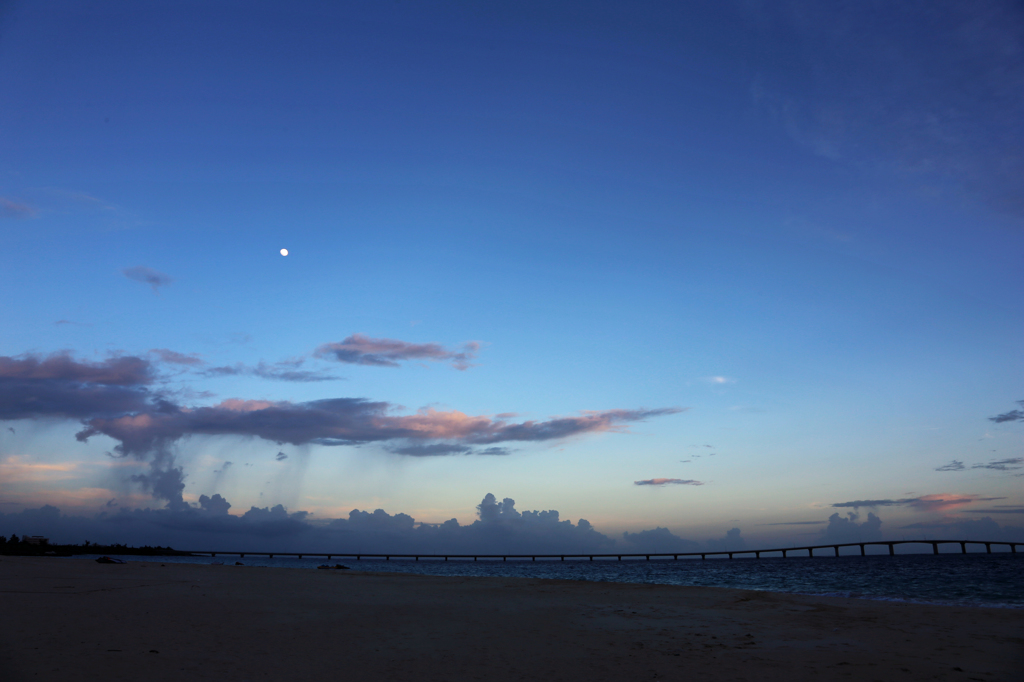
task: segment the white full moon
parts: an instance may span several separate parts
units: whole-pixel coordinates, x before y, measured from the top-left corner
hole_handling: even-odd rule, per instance
[[[287,249],[281,249],[279,253],[283,256],[288,256],[289,253]]]

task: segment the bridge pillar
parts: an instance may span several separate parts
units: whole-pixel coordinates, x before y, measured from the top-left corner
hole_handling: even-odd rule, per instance
[[[644,555],[646,556],[646,560],[649,561],[650,561],[650,556],[648,555]]]
[[[389,561],[390,559],[390,557],[388,556],[386,556],[386,561]]]
[[[673,555],[673,559],[675,560],[678,560],[678,555]]]
[[[730,560],[733,559],[733,554],[731,551],[728,555]]]
[[[702,560],[706,560],[706,556],[705,554],[701,554],[701,556]]]
[[[418,562],[419,560],[419,556],[417,556],[413,559]]]
[[[783,558],[786,558],[787,556],[787,550],[783,549],[782,552]]]
[[[215,557],[217,556],[216,553],[211,553],[211,557]]]
[[[1016,553],[1016,544],[1011,543],[1010,545],[1011,549],[1011,553]]]
[[[839,548],[838,546],[834,546],[835,556],[838,557],[839,555]]]
[[[621,561],[622,559],[621,555],[618,555],[618,561]]]
[[[860,552],[861,556],[865,556],[866,552],[865,551],[865,546],[864,544],[860,544],[859,546],[860,548]]]
[[[507,557],[503,556],[502,558],[503,562],[507,561]]]
[[[297,556],[299,557],[297,558],[301,560],[303,557],[302,553]]]
[[[357,561],[361,560],[361,555],[357,555],[356,557]]]
[[[566,557],[562,556],[561,555],[560,560],[564,562],[565,558]]]
[[[760,556],[760,551],[755,551],[755,555],[759,560]]]
[[[591,562],[594,560],[593,556],[591,556],[589,557]]]
[[[475,563],[478,559],[478,557],[474,556],[474,561]]]
[[[808,547],[809,557],[813,557],[813,548]]]
[[[938,545],[939,544],[934,542],[932,543],[933,549],[933,554],[939,554]]]
[[[536,557],[535,556],[530,559],[535,562],[536,561]]]
[[[328,553],[327,558],[329,562],[332,558],[332,555],[330,554],[329,555]]]
[[[986,548],[986,552],[989,554],[991,554],[991,543],[985,543]]]
[[[446,555],[444,558],[444,561],[448,562],[446,561],[448,561],[448,557]]]
[[[273,558],[274,556],[275,555],[271,554],[270,553],[269,558]]]
[[[889,550],[889,552],[890,556],[894,555],[894,545],[891,543],[888,544]]]
[[[241,555],[240,553],[240,558],[244,558],[245,556],[245,555],[243,552]]]

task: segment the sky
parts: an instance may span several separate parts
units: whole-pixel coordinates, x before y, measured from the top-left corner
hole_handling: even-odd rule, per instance
[[[50,534],[55,540],[222,547],[514,550],[774,546],[831,540],[965,536],[1024,540],[1024,126],[1024,11],[1017,2],[759,2],[634,3],[0,2],[0,315],[0,533]]]

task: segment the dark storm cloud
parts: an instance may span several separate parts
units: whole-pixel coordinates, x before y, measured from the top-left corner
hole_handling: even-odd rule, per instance
[[[280,462],[285,460],[288,459],[288,455],[285,453],[281,451],[279,451],[275,456],[275,460]]]
[[[154,292],[158,292],[160,287],[168,285],[174,281],[170,276],[145,266],[133,266],[135,267],[126,268],[121,271],[127,278],[146,284],[150,285]]]
[[[316,349],[314,353],[317,357],[328,358],[344,363],[393,367],[398,367],[401,361],[422,360],[440,362],[450,362],[454,368],[461,370],[469,368],[480,348],[480,344],[476,342],[469,342],[456,349],[449,349],[435,343],[417,344],[394,339],[373,338],[360,334],[353,334],[340,342],[323,344]]]

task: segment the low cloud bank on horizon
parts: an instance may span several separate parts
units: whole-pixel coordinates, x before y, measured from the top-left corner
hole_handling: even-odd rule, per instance
[[[753,548],[735,526],[722,537],[698,541],[682,538],[663,527],[632,533],[627,531],[616,539],[598,531],[586,520],[562,520],[557,510],[519,512],[512,498],[498,499],[488,492],[477,507],[477,519],[464,526],[454,518],[439,524],[418,523],[408,514],[353,509],[347,518],[315,520],[305,511],[290,512],[281,505],[263,508],[253,507],[241,515],[229,515],[231,504],[219,494],[200,497],[198,505],[179,509],[139,509],[100,514],[93,518],[63,515],[51,505],[0,516],[0,532],[48,536],[56,543],[113,543],[170,546],[180,550],[349,552],[373,553],[556,554],[733,551]],[[804,535],[790,546],[883,540],[882,520],[871,512],[863,522],[855,511],[844,516],[834,512],[825,527],[811,539]],[[956,537],[990,540],[1024,541],[1024,528],[1000,525],[988,517],[977,519],[945,519],[929,524],[917,524],[902,527],[939,530]]]

